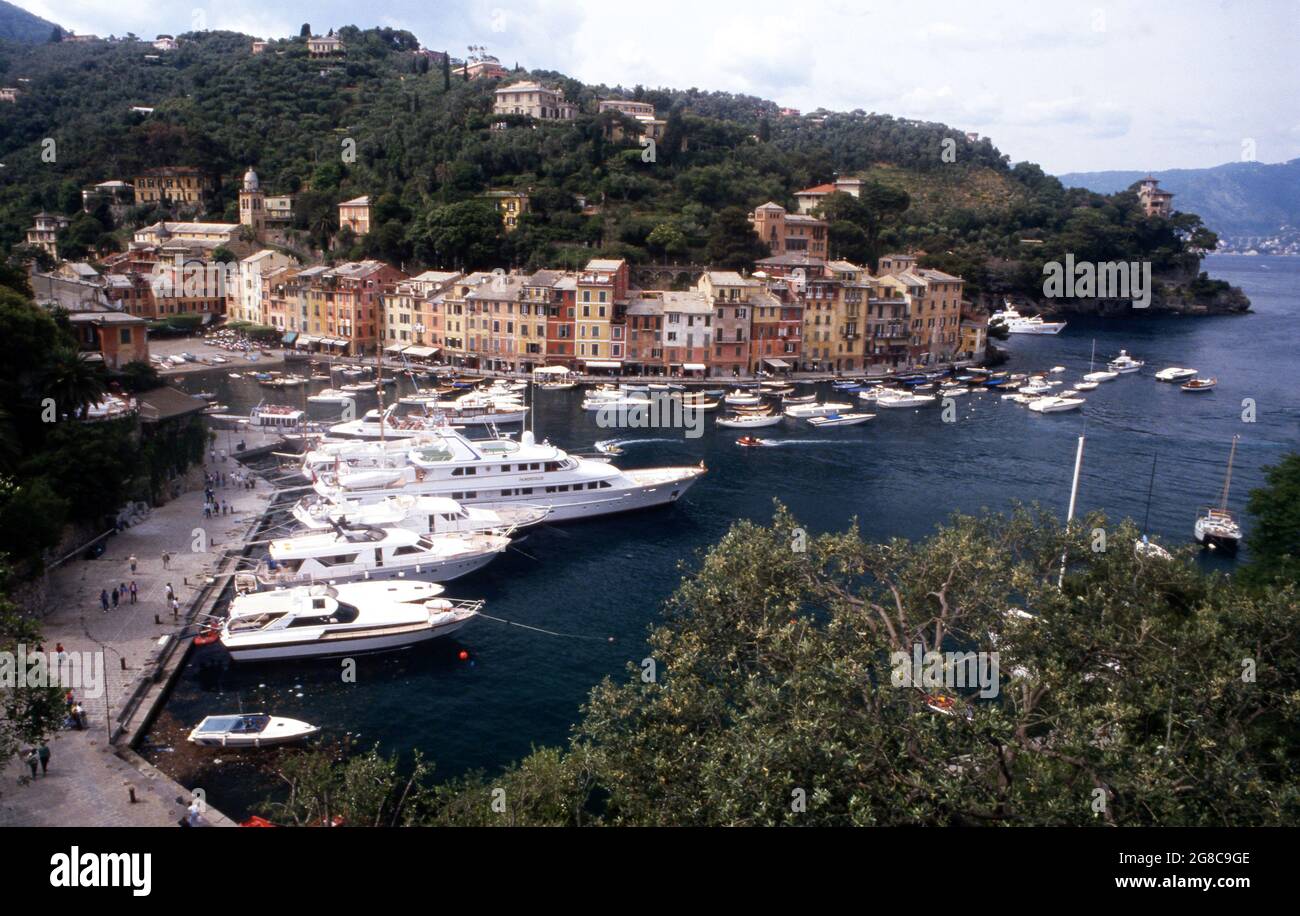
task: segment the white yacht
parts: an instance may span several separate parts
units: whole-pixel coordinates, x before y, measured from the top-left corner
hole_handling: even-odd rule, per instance
[[[470,441],[454,428],[443,426],[435,440],[426,440],[398,456],[377,449],[378,459],[339,458],[335,465],[316,467],[314,491],[332,502],[355,500],[363,505],[401,494],[446,496],[468,506],[542,506],[550,509],[549,521],[566,521],[669,504],[681,497],[705,472],[704,465],[623,470],[606,461],[573,456],[546,441],[537,442],[530,431],[523,431],[518,442],[506,439]]]
[[[849,403],[831,402],[800,404],[785,407],[783,412],[785,416],[797,419],[804,419],[827,416],[851,410],[853,405]]]
[[[1096,383],[1110,381],[1118,378],[1120,372],[1109,370],[1100,370],[1085,374],[1083,378],[1085,382]]]
[[[401,495],[389,497],[379,502],[364,504],[351,500],[336,504],[315,496],[301,499],[292,510],[295,520],[307,530],[329,530],[336,524],[408,529],[422,535],[434,534],[489,532],[508,533],[543,522],[551,512],[544,506],[511,505],[492,508],[466,507],[452,499],[436,496]]]
[[[1181,382],[1196,377],[1198,371],[1190,368],[1176,367],[1169,367],[1155,372],[1154,377],[1159,381],[1172,383]]]
[[[307,401],[312,403],[338,405],[342,406],[354,401],[353,394],[345,390],[333,388],[326,388],[315,394],[308,396]]]
[[[528,407],[498,408],[494,403],[448,410],[441,408],[434,414],[397,417],[395,406],[391,406],[382,412],[376,409],[368,411],[362,418],[334,425],[329,428],[330,435],[348,438],[377,439],[409,439],[421,433],[434,431],[447,423],[486,425],[522,423]]]
[[[229,615],[220,628],[220,642],[235,661],[257,661],[318,656],[334,656],[397,649],[454,633],[481,610],[483,602],[452,601],[441,597],[442,587],[429,583],[403,582],[368,582],[334,587],[323,585],[305,586],[237,596],[230,604]]]
[[[333,532],[312,531],[270,541],[268,557],[260,561],[253,571],[235,574],[241,588],[256,586],[264,589],[308,584],[319,581],[334,583],[395,578],[410,578],[434,582],[449,581],[477,570],[497,557],[511,544],[508,536],[486,532],[451,533],[428,535],[404,528],[347,527],[339,522]]]
[[[1043,377],[1039,376],[1033,376],[1019,387],[1019,392],[1023,394],[1030,395],[1045,394],[1050,392],[1053,386]]]
[[[1107,364],[1109,369],[1120,374],[1128,374],[1138,372],[1145,365],[1144,361],[1134,359],[1126,351],[1122,349],[1120,355]]]
[[[742,414],[719,418],[716,422],[718,426],[743,429],[775,426],[781,422],[783,418],[780,414]]]
[[[1022,316],[1008,301],[1002,310],[992,314],[989,319],[990,324],[998,323],[1004,325],[1010,334],[1034,334],[1038,335],[1051,334],[1057,334],[1066,327],[1067,322],[1046,322],[1039,316]]]
[[[933,404],[936,399],[935,395],[901,391],[892,391],[886,390],[878,393],[874,400],[878,408],[895,408],[918,407]]]
[[[1079,398],[1049,396],[1033,399],[1027,403],[1028,409],[1038,413],[1051,413],[1071,411],[1079,408],[1085,403],[1085,399]]]
[[[868,413],[836,413],[834,414],[811,417],[807,418],[808,423],[817,429],[856,425],[867,422],[876,415]]]
[[[298,720],[264,714],[208,715],[189,733],[188,741],[200,746],[237,748],[248,747],[258,748],[276,746],[301,741],[319,732],[320,728]]]

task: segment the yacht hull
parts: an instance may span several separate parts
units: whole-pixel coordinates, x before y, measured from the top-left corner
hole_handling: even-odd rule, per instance
[[[222,643],[233,660],[237,662],[252,662],[371,653],[397,650],[453,634],[469,622],[468,618],[437,625],[425,625],[396,628],[389,632],[371,632],[353,635],[342,632],[312,641],[293,641],[242,645]]]

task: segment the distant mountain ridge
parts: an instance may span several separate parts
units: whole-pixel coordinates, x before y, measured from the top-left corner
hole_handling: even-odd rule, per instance
[[[1282,163],[1234,162],[1203,169],[1175,169],[1150,172],[1161,182],[1161,186],[1175,194],[1174,209],[1199,213],[1207,226],[1222,236],[1258,236],[1275,234],[1285,226],[1300,227],[1300,158]],[[1081,187],[1099,193],[1113,193],[1146,176],[1147,172],[1135,170],[1067,173],[1057,176],[1066,186]]]
[[[0,39],[28,43],[41,43],[49,40],[57,24],[48,21],[4,0],[0,0]]]

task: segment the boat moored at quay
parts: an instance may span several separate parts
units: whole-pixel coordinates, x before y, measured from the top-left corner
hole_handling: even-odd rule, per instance
[[[569,521],[675,503],[706,471],[703,465],[623,470],[606,461],[574,456],[545,441],[537,442],[530,430],[522,433],[518,442],[507,439],[472,441],[450,426],[437,427],[438,436],[400,453],[377,447],[372,456],[339,457],[333,465],[313,468],[315,494],[329,502],[375,503],[396,495],[446,496],[468,507],[539,506],[549,510],[548,521]]]

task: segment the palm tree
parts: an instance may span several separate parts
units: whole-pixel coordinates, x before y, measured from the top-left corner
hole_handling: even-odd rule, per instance
[[[41,388],[43,396],[53,398],[61,413],[66,412],[83,419],[88,408],[102,399],[108,389],[101,371],[73,349],[61,349],[54,352],[44,376]]]

